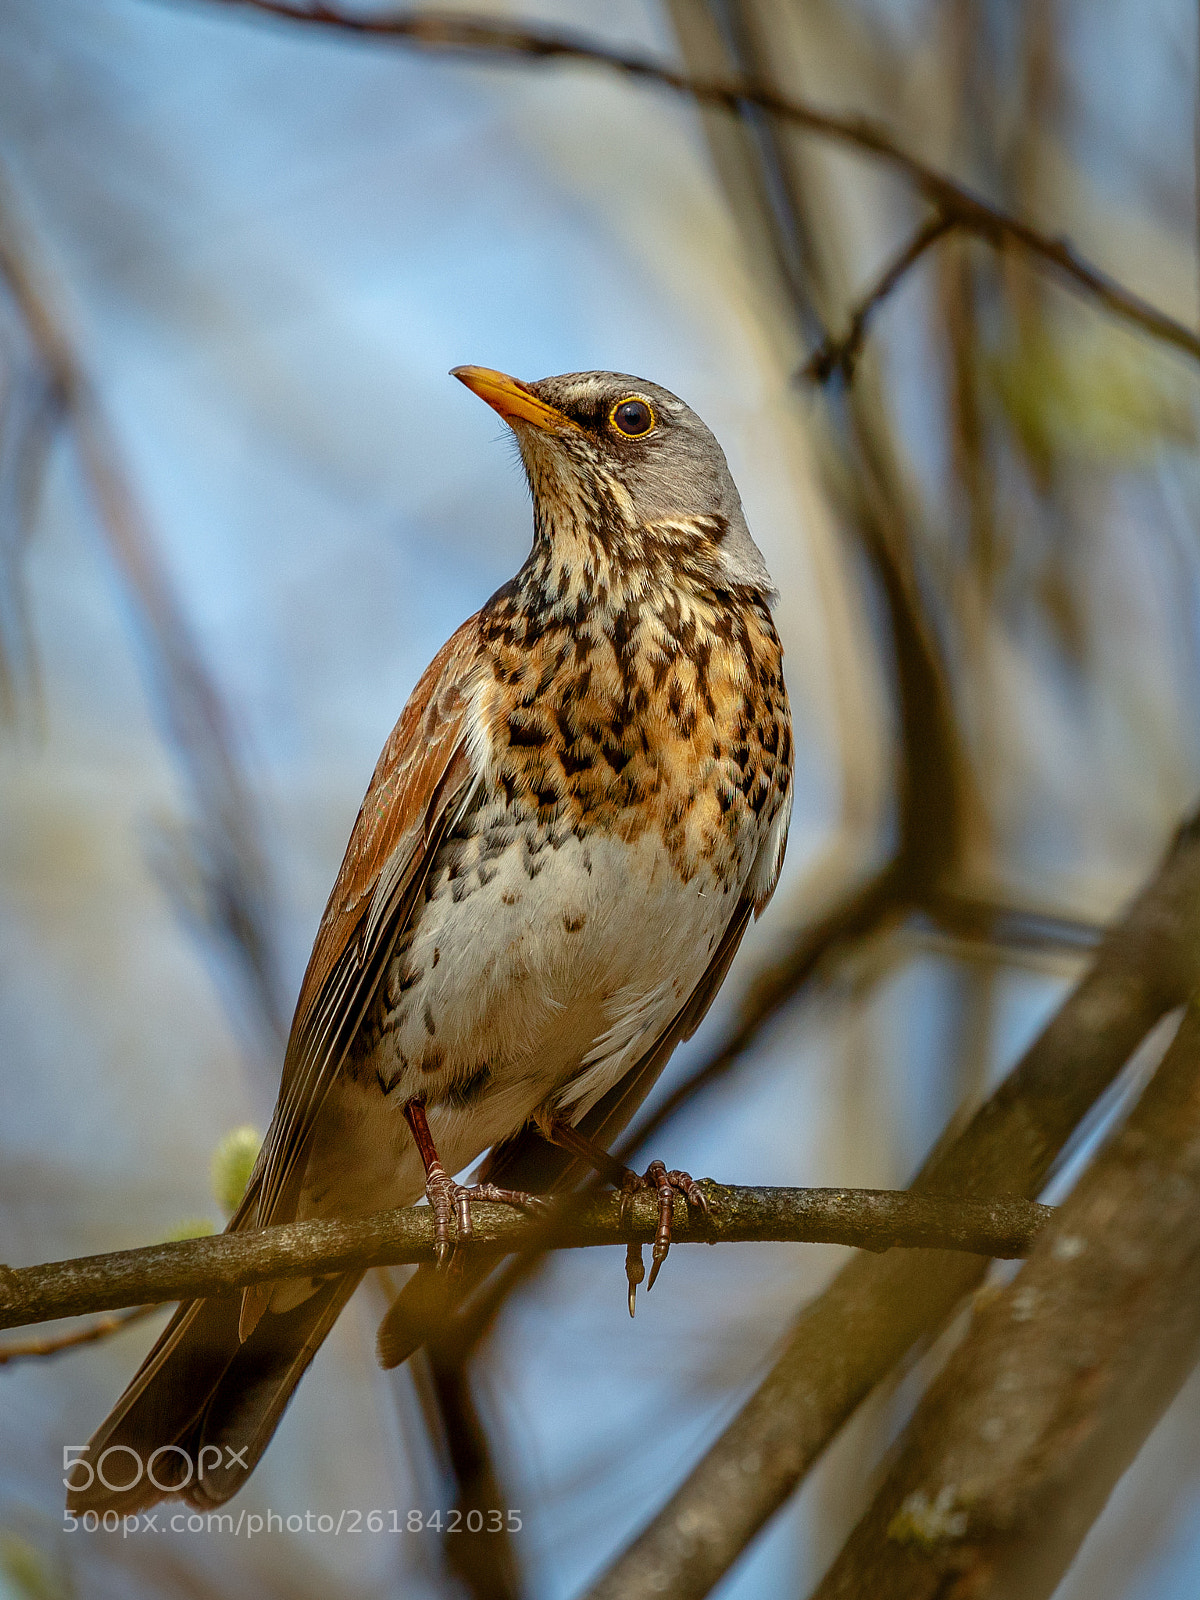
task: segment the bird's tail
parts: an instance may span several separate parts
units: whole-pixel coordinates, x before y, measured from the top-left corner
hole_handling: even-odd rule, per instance
[[[240,1294],[182,1304],[72,1472],[67,1508],[78,1513],[113,1510],[126,1516],[173,1494],[198,1507],[219,1506],[240,1488],[264,1452],[297,1385],[361,1278],[358,1272],[321,1281],[313,1294],[291,1309],[277,1314],[266,1310],[244,1342],[239,1338]]]

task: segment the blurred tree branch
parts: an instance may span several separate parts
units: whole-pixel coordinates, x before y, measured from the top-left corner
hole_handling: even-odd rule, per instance
[[[99,398],[74,349],[64,316],[58,311],[17,224],[9,186],[0,173],[0,275],[8,285],[43,373],[54,411],[66,420],[113,559],[126,585],[149,657],[152,685],[190,790],[196,814],[192,872],[178,863],[174,870],[199,879],[191,898],[207,929],[235,962],[245,988],[272,1042],[282,1043],[285,1015],[274,943],[270,876],[253,798],[239,764],[228,710],[172,587],[151,526],[123,462],[122,453]]]
[[[440,1433],[456,1491],[454,1504],[467,1528],[471,1511],[482,1512],[482,1531],[468,1539],[443,1537],[442,1547],[447,1568],[461,1579],[470,1594],[482,1600],[516,1600],[522,1590],[514,1546],[503,1513],[511,1501],[504,1491],[492,1456],[487,1431],[476,1405],[469,1368],[458,1360],[445,1360],[436,1340],[424,1350],[416,1352],[412,1360],[427,1363],[431,1403],[425,1407],[426,1425],[434,1435]],[[494,1510],[503,1514],[498,1519],[490,1515]]]
[[[367,38],[384,39],[429,51],[488,56],[498,60],[530,63],[565,61],[597,65],[641,81],[650,82],[737,115],[748,105],[808,133],[841,143],[891,167],[909,181],[947,223],[999,249],[1013,244],[1113,313],[1200,362],[1200,334],[1137,295],[1080,254],[1069,241],[1039,230],[903,148],[884,125],[866,116],[833,114],[779,93],[753,79],[697,77],[640,54],[617,50],[573,32],[462,14],[427,12],[395,16],[352,12],[318,3],[295,7],[284,0],[210,0],[218,4]]]
[[[1200,1355],[1200,1012],[1193,1003],[1170,1049],[1125,1127],[1093,1162],[1040,1237],[1025,1268],[979,1312],[969,1333],[923,1398],[886,1481],[819,1589],[815,1600],[869,1596],[882,1600],[1049,1600],[1108,1495]]]
[[[866,291],[851,311],[846,332],[840,338],[828,337],[806,362],[801,375],[811,381],[824,385],[837,373],[847,382],[851,380],[865,338],[867,322],[872,314],[932,246],[952,232],[958,225],[953,218],[939,212],[920,226],[907,243],[882,270],[874,284]]]
[[[55,386],[25,352],[7,351],[0,401],[0,716],[15,723],[23,701],[31,700],[40,711],[40,678],[37,653],[26,601],[22,563],[31,538],[45,469],[63,414],[62,400]]]
[[[0,1328],[121,1307],[228,1294],[256,1282],[435,1259],[431,1208],[417,1205],[361,1219],[308,1221],[253,1231],[173,1241],[136,1249],[17,1269],[0,1266]],[[810,1242],[847,1244],[884,1252],[896,1246],[968,1251],[1006,1258],[1025,1254],[1050,1209],[1013,1198],[976,1198],[888,1191],[730,1187],[703,1180],[713,1213],[708,1219],[689,1216],[682,1200],[675,1209],[675,1239],[680,1243]],[[657,1199],[647,1194],[634,1198],[627,1227],[621,1220],[621,1197],[607,1194],[547,1219],[529,1219],[504,1206],[481,1202],[472,1208],[475,1238],[472,1250],[502,1254],[524,1247],[533,1234],[568,1249],[653,1240],[657,1225]]]
[[[804,1312],[767,1378],[650,1524],[590,1590],[590,1600],[634,1600],[667,1593],[677,1600],[705,1595],[799,1483],[862,1400],[921,1337],[938,1329],[981,1278],[980,1262],[936,1252],[925,1257],[856,1257]],[[1108,934],[1085,976],[1010,1074],[960,1133],[943,1137],[914,1181],[914,1191],[1036,1195],[1075,1128],[1153,1027],[1200,985],[1200,817],[1199,812],[1180,830],[1156,874]]]
[[[17,1341],[0,1342],[0,1366],[23,1359],[42,1359],[109,1338],[126,1327],[143,1319],[159,1309],[159,1305],[151,1303],[97,1317],[83,1327],[72,1329],[62,1334]]]

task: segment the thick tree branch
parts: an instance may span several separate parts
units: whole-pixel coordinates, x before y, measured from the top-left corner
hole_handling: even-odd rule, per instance
[[[797,1485],[862,1400],[920,1338],[939,1327],[980,1279],[982,1265],[964,1256],[936,1253],[917,1257],[856,1257],[803,1313],[778,1361],[763,1383],[649,1526],[590,1591],[591,1600],[641,1600],[665,1594],[683,1600],[705,1595]],[[1014,1070],[960,1134],[934,1150],[915,1182],[918,1191],[1036,1195],[1073,1130],[1152,1028],[1200,985],[1200,814],[1181,829],[1158,872],[1106,938],[1088,972]]]
[[[1035,228],[904,149],[885,126],[869,117],[825,112],[752,81],[694,76],[635,52],[616,50],[577,33],[489,18],[431,12],[396,15],[356,14],[317,3],[298,8],[281,0],[213,0],[223,5],[368,38],[379,38],[430,51],[486,56],[500,61],[537,62],[563,61],[594,64],[736,113],[747,104],[807,132],[851,147],[899,172],[955,228],[980,238],[994,247],[1016,245],[1117,316],[1200,361],[1200,334],[1158,309],[1083,257],[1069,242]]]
[[[434,1259],[432,1212],[423,1205],[381,1213],[359,1220],[310,1221],[237,1234],[223,1234],[18,1269],[0,1266],[0,1328],[129,1306],[228,1294],[257,1282]],[[728,1187],[706,1180],[703,1187],[715,1211],[708,1220],[689,1215],[682,1200],[675,1205],[675,1238],[681,1243],[812,1242],[845,1244],[882,1252],[897,1246],[973,1252],[1004,1258],[1024,1256],[1051,1209],[1008,1197],[961,1200],[956,1196],[863,1190]],[[634,1200],[628,1229],[621,1225],[619,1197],[606,1194],[548,1223],[523,1217],[510,1208],[481,1202],[473,1208],[476,1248],[502,1254],[517,1250],[550,1225],[555,1246],[584,1247],[653,1240],[657,1221],[657,1198],[645,1194]]]
[[[817,1600],[1019,1600],[1048,1600],[1105,1500],[1200,1354],[1200,1014],[1194,1006],[1126,1127],[1087,1171],[1038,1241],[1027,1265],[997,1299],[985,1307],[918,1409],[887,1481],[817,1592]]]

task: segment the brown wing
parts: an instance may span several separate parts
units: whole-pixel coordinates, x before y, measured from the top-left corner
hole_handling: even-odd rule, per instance
[[[466,714],[483,669],[476,615],[454,634],[424,673],[380,756],[321,922],[301,989],[286,1053],[278,1102],[256,1170],[258,1226],[290,1217],[303,1171],[303,1153],[312,1127],[386,967],[391,950],[418,901],[436,849],[467,804],[480,775],[470,748]]]
[[[227,1232],[290,1217],[303,1172],[305,1143],[402,930],[416,903],[438,845],[466,805],[478,777],[468,744],[467,713],[482,667],[475,617],[453,636],[424,674],[380,757],[319,929],[301,991],[285,1058],[279,1101],[255,1171]],[[328,1280],[292,1311],[264,1319],[273,1285],[257,1285],[244,1292],[240,1307],[222,1298],[182,1304],[93,1441],[96,1451],[117,1446],[145,1458],[151,1449],[188,1441],[201,1470],[186,1497],[194,1504],[216,1504],[235,1491],[265,1447],[286,1401],[361,1275],[352,1273]],[[238,1445],[239,1472],[202,1469],[206,1450],[214,1449],[219,1460],[226,1439]],[[141,1508],[158,1497],[147,1482],[139,1494],[101,1496],[95,1504]],[[87,1494],[71,1496],[82,1509]]]

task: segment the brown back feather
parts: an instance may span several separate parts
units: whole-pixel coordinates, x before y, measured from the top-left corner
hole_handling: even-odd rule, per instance
[[[259,1198],[253,1221],[259,1227],[293,1218],[301,1185],[309,1135],[385,970],[391,950],[418,903],[437,848],[458,817],[480,777],[468,745],[467,712],[484,666],[476,616],[454,633],[423,675],[380,756],[321,922],[300,993],[284,1063],[278,1103],[254,1173]],[[245,1291],[241,1335],[247,1338],[270,1298],[271,1284]]]

